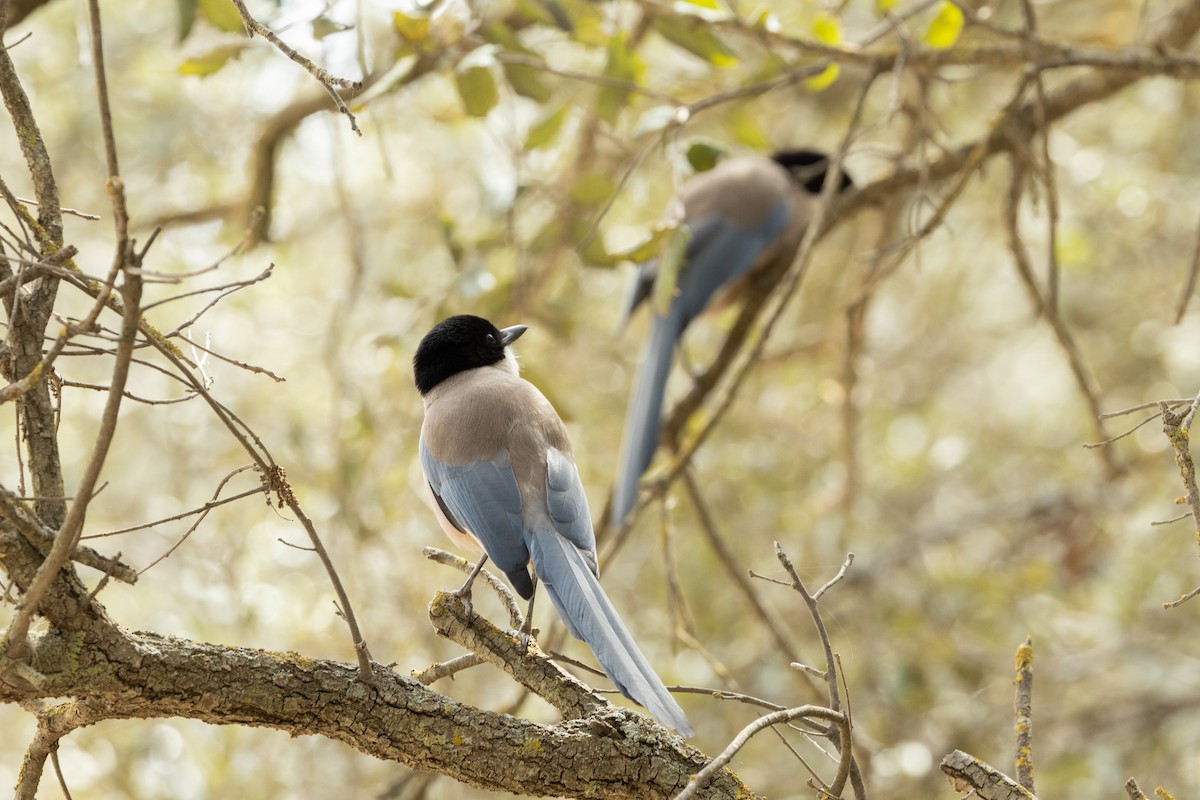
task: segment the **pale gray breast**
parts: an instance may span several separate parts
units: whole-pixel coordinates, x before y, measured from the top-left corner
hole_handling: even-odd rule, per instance
[[[546,484],[546,449],[552,446],[571,458],[571,450],[564,425],[545,396],[529,382],[504,370],[485,367],[464,372],[445,380],[426,395],[422,435],[430,452],[441,462],[456,466],[494,458],[502,448],[506,448],[523,500],[543,498]]]
[[[777,205],[788,197],[792,182],[783,168],[773,161],[759,156],[745,156],[730,159],[688,181],[681,192],[686,219],[694,221],[717,215],[740,227],[753,227],[763,222]]]

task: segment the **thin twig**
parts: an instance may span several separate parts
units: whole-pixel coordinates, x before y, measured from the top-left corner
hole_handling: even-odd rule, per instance
[[[846,723],[844,715],[834,710],[817,706],[806,705],[773,712],[758,718],[743,728],[724,750],[693,777],[683,791],[676,795],[675,800],[689,800],[698,796],[697,794],[719,770],[726,766],[753,736],[769,727],[799,718],[810,717],[827,720],[838,725]]]
[[[301,66],[321,83],[333,100],[339,111],[346,115],[353,131],[361,136],[362,132],[358,127],[355,117],[337,91],[337,87],[358,91],[362,89],[364,83],[334,76],[326,70],[317,66],[310,60],[288,45],[275,33],[252,16],[246,6],[244,0],[232,0],[242,18],[248,35],[252,36],[258,34],[268,41],[291,60]]]
[[[1017,782],[1031,793],[1035,793],[1033,766],[1032,739],[1032,726],[1033,652],[1031,638],[1027,637],[1024,643],[1018,647],[1016,655],[1016,691],[1014,704],[1016,743],[1016,757],[1015,761]]]
[[[509,622],[514,629],[519,629],[523,623],[523,617],[516,599],[508,587],[487,569],[482,569],[480,575],[497,594],[509,615]],[[451,567],[465,574],[469,574],[476,564],[461,557],[440,549],[432,547],[424,547],[421,554],[428,559],[440,564]]]
[[[1198,275],[1200,275],[1200,224],[1196,231],[1196,239],[1193,249],[1192,259],[1184,286],[1176,307],[1175,324],[1179,324],[1184,318],[1196,287]]]

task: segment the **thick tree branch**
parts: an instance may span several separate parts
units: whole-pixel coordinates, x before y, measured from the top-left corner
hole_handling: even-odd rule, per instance
[[[340,741],[372,756],[446,774],[465,783],[490,790],[539,795],[656,800],[675,796],[704,765],[705,757],[641,713],[607,708],[584,720],[545,725],[489,711],[472,709],[377,664],[374,688],[362,682],[354,665],[307,658],[299,655],[204,643],[114,629],[94,646],[84,646],[83,634],[54,631],[31,638],[31,662],[43,678],[40,685],[18,688],[0,681],[0,702],[29,702],[63,696],[104,711],[94,719],[185,717],[212,723],[267,727],[299,735],[317,734]],[[729,773],[716,777],[700,796],[712,798],[755,797]],[[0,676],[12,663],[0,659]]]

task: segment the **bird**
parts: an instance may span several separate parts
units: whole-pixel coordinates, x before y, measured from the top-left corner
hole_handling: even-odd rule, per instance
[[[830,164],[830,156],[814,149],[781,150],[770,157],[756,155],[733,157],[687,180],[677,196],[675,207],[683,212],[681,221],[690,235],[665,308],[652,308],[653,317],[629,400],[609,516],[616,525],[623,523],[636,501],[639,479],[649,465],[660,439],[663,398],[675,349],[687,325],[707,308],[721,308],[735,301],[757,277],[774,273],[783,258],[790,262],[816,210]],[[661,262],[654,258],[641,264],[625,305],[624,320],[628,320],[640,304],[655,293]],[[836,188],[840,193],[854,187],[852,179],[843,171]]]
[[[482,554],[460,594],[469,594],[471,582],[489,558],[503,571],[518,595],[532,602],[537,584],[542,584],[570,634],[586,643],[621,694],[645,707],[655,719],[687,738],[694,734],[686,716],[640,650],[599,583],[595,536],[587,502],[564,423],[542,392],[520,375],[512,345],[528,328],[522,324],[500,329],[479,316],[456,315],[439,322],[421,339],[413,359],[414,382],[425,406],[418,453],[439,525],[454,543]]]

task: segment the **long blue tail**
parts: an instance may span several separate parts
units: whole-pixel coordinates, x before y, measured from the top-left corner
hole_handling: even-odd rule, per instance
[[[646,708],[655,719],[686,737],[693,736],[693,730],[684,713],[636,645],[579,549],[556,532],[525,535],[537,576],[572,636],[586,642],[606,673],[624,695]]]
[[[625,519],[636,501],[639,479],[649,465],[659,441],[663,400],[676,344],[683,327],[681,311],[676,303],[665,316],[654,315],[650,336],[643,352],[628,406],[617,477],[614,483],[611,520],[618,525]]]

